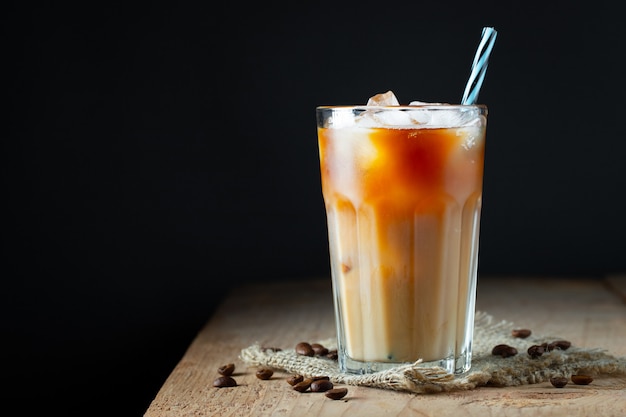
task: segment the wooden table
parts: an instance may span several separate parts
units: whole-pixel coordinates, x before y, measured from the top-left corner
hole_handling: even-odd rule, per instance
[[[255,378],[256,367],[248,367],[238,357],[240,351],[256,342],[264,346],[291,348],[300,341],[321,340],[335,336],[330,279],[319,279],[242,286],[231,293],[200,332],[162,387],[146,412],[144,417],[213,416],[403,416],[560,416],[626,416],[626,376],[602,376],[586,386],[571,384],[557,390],[549,382],[537,384],[503,388],[484,387],[462,392],[420,395],[363,387],[348,386],[348,395],[341,400],[333,401],[318,393],[300,393],[293,390],[285,381],[289,374],[277,371],[270,380],[264,381]],[[487,312],[499,320],[506,320],[531,329],[537,334],[562,335],[579,347],[597,347],[606,349],[615,356],[626,356],[626,275],[608,277],[604,279],[516,277],[479,277],[476,310]],[[211,384],[218,375],[217,368],[227,363],[235,363],[238,387],[216,388]]]

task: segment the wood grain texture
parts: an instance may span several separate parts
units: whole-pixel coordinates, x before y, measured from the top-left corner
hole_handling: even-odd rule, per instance
[[[162,387],[146,412],[144,417],[215,416],[452,416],[525,416],[534,417],[560,415],[575,416],[626,416],[626,377],[598,377],[588,386],[570,384],[558,390],[548,383],[504,388],[480,388],[470,391],[430,395],[418,395],[361,387],[348,386],[348,395],[342,400],[330,400],[320,393],[297,393],[287,383],[288,373],[276,372],[270,380],[262,381],[255,377],[256,368],[246,366],[238,357],[240,350],[256,342],[268,347],[293,348],[299,341],[315,341],[334,336],[333,306],[329,279],[319,279],[245,286],[232,292],[200,332]],[[626,276],[611,276],[611,280],[513,277],[481,277],[478,284],[477,309],[532,330],[537,334],[561,336],[578,346],[603,348],[617,356],[626,356],[626,303],[619,289],[623,289]],[[211,385],[218,374],[216,368],[230,362],[235,363],[236,388],[216,388]]]

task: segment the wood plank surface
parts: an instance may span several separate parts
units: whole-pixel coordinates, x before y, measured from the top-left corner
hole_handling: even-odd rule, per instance
[[[626,376],[599,377],[587,386],[570,384],[558,390],[548,383],[502,388],[483,387],[468,391],[451,393],[419,395],[362,387],[348,386],[348,395],[342,400],[330,400],[320,393],[297,393],[285,382],[289,374],[276,372],[270,380],[262,381],[255,377],[256,368],[248,366],[238,358],[240,350],[256,342],[266,346],[293,348],[298,342],[321,340],[335,335],[330,279],[319,279],[243,286],[232,292],[200,332],[162,387],[146,412],[145,417],[214,416],[416,416],[499,416],[569,416],[626,416]],[[626,356],[626,276],[615,275],[606,279],[577,279],[522,277],[481,277],[478,283],[477,310],[487,312],[499,320],[506,320],[533,330],[535,334],[560,335],[579,347],[602,348],[617,356]],[[227,363],[234,363],[237,367],[234,376],[239,386],[229,388],[214,388],[211,383],[218,375],[217,368]]]

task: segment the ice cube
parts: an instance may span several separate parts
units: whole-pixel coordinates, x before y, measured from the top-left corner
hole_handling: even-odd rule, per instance
[[[471,109],[470,110],[460,111],[445,104],[437,103],[438,107],[433,108],[426,112],[417,110],[408,112],[413,123],[434,128],[441,128],[465,126],[480,125],[484,123],[480,116],[479,111]]]
[[[373,116],[374,119],[384,126],[409,126],[413,124],[409,115],[405,112],[401,111],[396,111],[388,112],[382,111],[384,112],[375,113]]]
[[[407,112],[399,111],[391,111],[393,112],[385,111],[380,109],[372,108],[358,115],[355,119],[355,123],[360,127],[366,128],[371,127],[394,126],[394,127],[405,126],[409,126],[413,124],[411,118]]]
[[[443,108],[443,109],[431,112],[431,119],[429,125],[433,127],[441,127],[445,128],[447,127],[462,126],[462,115],[461,115],[454,111]]]
[[[396,106],[400,104],[393,92],[390,90],[385,93],[381,93],[377,94],[372,97],[370,97],[367,103],[367,106]]]
[[[443,127],[464,126],[481,125],[483,121],[478,110],[472,109],[460,112],[452,109],[448,110],[444,108],[444,109],[433,113],[431,124],[437,127]]]
[[[431,115],[429,112],[419,111],[410,111],[408,112],[407,112],[411,120],[414,124],[422,125],[423,124],[429,124],[431,120]]]

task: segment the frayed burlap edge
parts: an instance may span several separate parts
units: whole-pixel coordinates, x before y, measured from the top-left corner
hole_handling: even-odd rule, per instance
[[[309,357],[296,354],[294,349],[277,350],[263,347],[257,343],[242,350],[239,357],[250,366],[264,366],[308,377],[327,375],[333,383],[355,385],[409,392],[419,394],[468,390],[481,386],[513,386],[538,383],[546,381],[553,376],[570,376],[579,373],[595,376],[604,375],[626,375],[626,357],[618,358],[601,349],[584,349],[573,346],[566,350],[553,350],[533,359],[526,352],[531,345],[565,339],[557,336],[533,336],[523,339],[513,337],[510,332],[515,328],[513,323],[505,321],[495,322],[492,316],[483,312],[477,312],[475,322],[472,370],[461,376],[455,376],[440,367],[425,367],[418,361],[413,364],[399,366],[392,369],[371,374],[359,375],[350,375],[339,372],[337,361],[320,357]],[[491,350],[494,345],[505,343],[516,348],[520,352],[516,356],[505,358],[492,355]],[[336,339],[332,338],[318,342],[329,348],[336,348]]]

